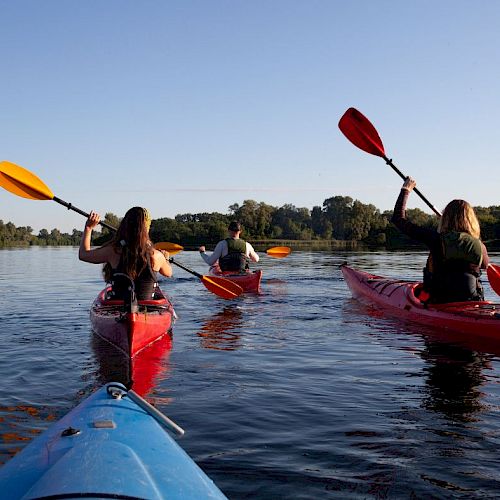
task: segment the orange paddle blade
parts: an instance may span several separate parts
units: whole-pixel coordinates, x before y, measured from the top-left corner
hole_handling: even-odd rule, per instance
[[[492,289],[498,294],[496,295],[500,295],[500,266],[489,264],[487,269],[487,273],[488,279]]]
[[[202,276],[201,280],[204,285],[208,290],[225,299],[233,299],[237,297],[243,293],[243,289],[235,283],[227,279],[218,277],[208,276]]]
[[[37,200],[52,200],[54,196],[51,190],[35,175],[29,171],[13,163],[3,160],[0,164],[0,185],[7,190],[14,194],[25,198]]]
[[[154,244],[154,248],[158,250],[163,250],[168,251],[170,255],[174,255],[178,253],[184,249],[182,246],[174,243],[168,242],[159,242]]]
[[[291,252],[291,247],[279,246],[277,247],[273,247],[267,250],[266,253],[270,256],[276,258],[282,258],[288,256]]]

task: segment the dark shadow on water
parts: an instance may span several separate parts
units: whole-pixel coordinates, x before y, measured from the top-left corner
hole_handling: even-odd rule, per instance
[[[475,421],[475,415],[485,409],[486,405],[481,402],[483,394],[479,388],[487,382],[483,370],[491,368],[491,360],[500,353],[500,347],[497,342],[481,339],[474,339],[469,335],[454,331],[436,328],[390,317],[383,309],[363,304],[351,298],[344,307],[345,314],[358,314],[377,321],[369,321],[365,324],[375,329],[383,327],[384,333],[389,336],[393,333],[417,336],[423,340],[423,346],[419,354],[425,365],[425,389],[426,396],[423,401],[423,407],[428,410],[440,413],[448,419],[466,422]]]
[[[480,389],[486,380],[483,370],[491,367],[491,356],[480,352],[470,350],[462,346],[441,342],[433,342],[426,339],[425,348],[420,355],[427,365],[426,390],[427,396],[422,403],[426,409],[441,413],[451,420],[459,420],[465,422],[473,421],[477,418],[473,416],[487,407],[481,401],[483,394]]]

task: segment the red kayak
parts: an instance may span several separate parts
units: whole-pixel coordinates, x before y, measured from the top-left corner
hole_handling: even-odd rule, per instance
[[[219,266],[212,266],[210,269],[210,274],[214,276],[222,277],[231,281],[237,284],[242,288],[244,292],[260,292],[260,286],[262,275],[262,270],[258,270],[253,272],[249,271],[242,273],[236,273],[232,271],[227,271],[225,272],[221,271]]]
[[[345,280],[351,290],[353,297],[369,305],[381,306],[393,315],[441,329],[449,329],[482,338],[495,339],[500,339],[500,304],[487,301],[473,301],[426,305],[417,298],[415,294],[422,288],[422,283],[390,279],[353,269],[343,264],[341,269]]]
[[[173,307],[169,300],[163,293],[159,287],[155,289],[155,297],[151,300],[138,301],[138,307],[136,313],[125,309],[123,300],[106,299],[112,287],[107,287],[99,293],[90,310],[90,318],[94,332],[132,358],[143,349],[160,338],[166,333],[171,331],[175,315]]]

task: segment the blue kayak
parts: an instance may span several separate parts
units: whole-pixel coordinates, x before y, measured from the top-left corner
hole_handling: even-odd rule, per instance
[[[120,383],[110,383],[95,392],[29,444],[0,469],[0,496],[6,499],[78,498],[159,499],[227,499],[224,495],[166,431],[165,426],[181,435],[182,430],[133,391],[128,391]]]

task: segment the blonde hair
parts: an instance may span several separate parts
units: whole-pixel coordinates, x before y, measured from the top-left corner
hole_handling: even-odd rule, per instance
[[[480,227],[479,222],[472,206],[464,200],[457,199],[451,201],[445,208],[438,224],[438,232],[443,233],[452,231],[463,232],[467,233],[476,238],[480,238]]]

